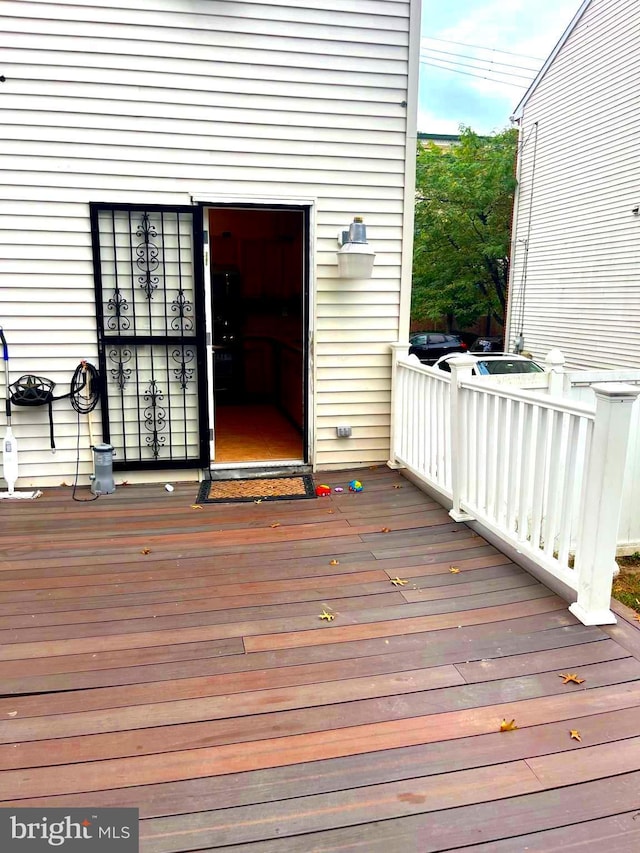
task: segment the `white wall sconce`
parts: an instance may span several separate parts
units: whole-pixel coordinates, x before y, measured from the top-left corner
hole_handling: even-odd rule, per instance
[[[338,265],[338,273],[340,278],[361,279],[371,278],[372,274],[375,255],[367,241],[366,232],[366,226],[361,217],[355,217],[348,230],[341,230],[338,234],[338,243],[340,247],[337,253]]]

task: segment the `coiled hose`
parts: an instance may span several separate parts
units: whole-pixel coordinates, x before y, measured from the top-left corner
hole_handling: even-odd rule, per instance
[[[100,377],[96,368],[88,362],[82,360],[76,369],[71,380],[69,395],[71,406],[78,414],[88,414],[96,408],[100,399]],[[82,393],[86,389],[86,393]]]

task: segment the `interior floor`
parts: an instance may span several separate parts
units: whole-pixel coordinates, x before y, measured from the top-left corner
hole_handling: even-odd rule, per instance
[[[299,432],[281,412],[274,405],[264,404],[221,404],[216,408],[215,421],[215,463],[256,462],[264,461],[303,460],[303,439]]]

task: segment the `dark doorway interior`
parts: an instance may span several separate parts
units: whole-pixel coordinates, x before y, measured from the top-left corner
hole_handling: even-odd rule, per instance
[[[304,280],[304,212],[300,210],[216,208],[209,211],[209,225],[211,264],[211,302],[213,337],[214,415],[214,463],[305,461],[306,412],[304,387],[306,378]]]

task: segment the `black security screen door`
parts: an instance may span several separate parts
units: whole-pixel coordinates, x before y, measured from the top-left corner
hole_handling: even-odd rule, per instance
[[[114,465],[119,468],[167,468],[207,466],[209,462],[205,360],[204,301],[202,267],[202,227],[200,210],[189,207],[140,206],[91,204],[91,218],[100,370],[106,391],[102,403],[103,437],[115,447]]]

